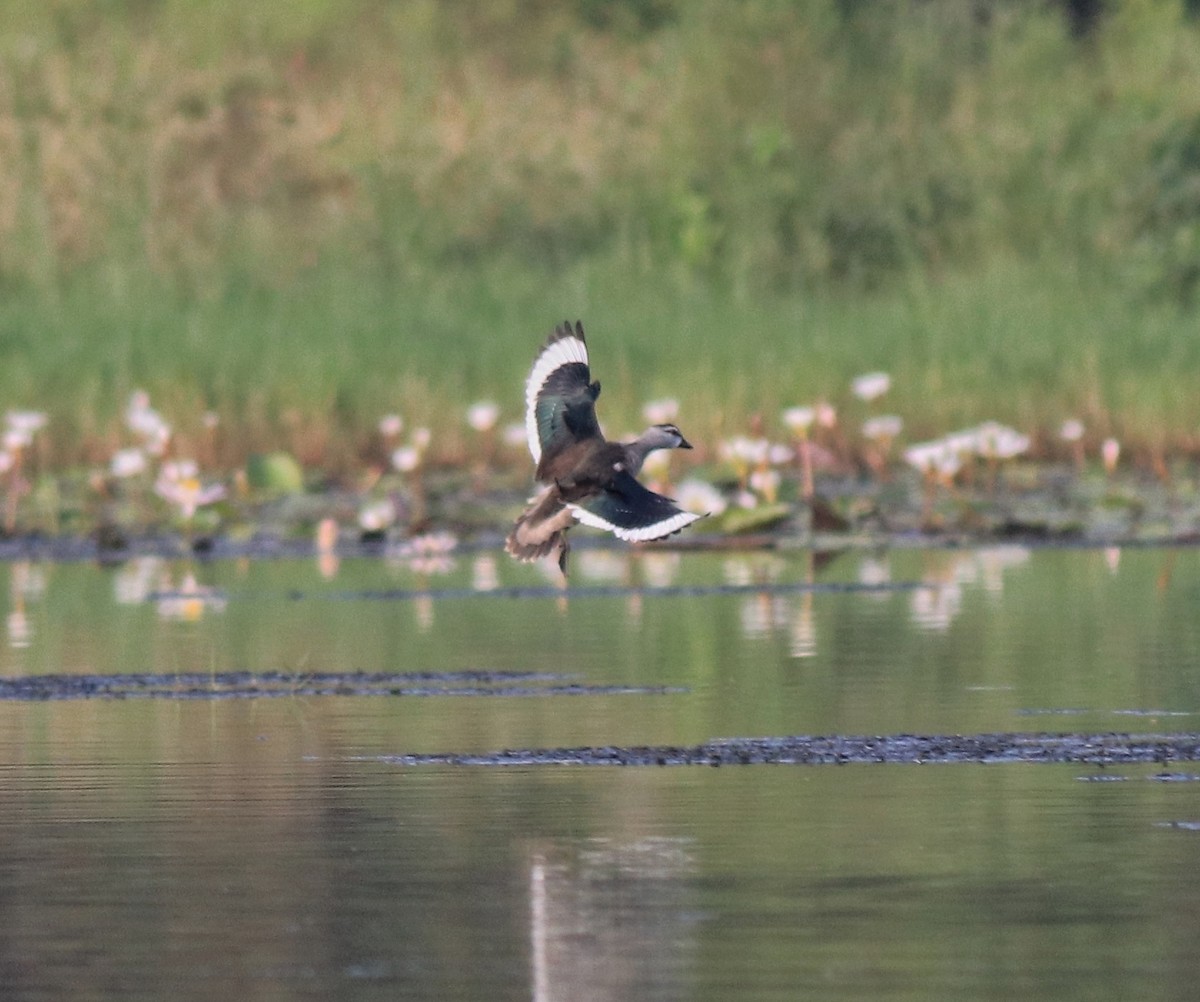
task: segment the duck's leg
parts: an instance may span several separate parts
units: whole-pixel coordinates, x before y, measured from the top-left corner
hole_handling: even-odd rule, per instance
[[[568,560],[570,547],[566,529],[560,532],[558,548],[558,565],[565,581],[568,577]]]

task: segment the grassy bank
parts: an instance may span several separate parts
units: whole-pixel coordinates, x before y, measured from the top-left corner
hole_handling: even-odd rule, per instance
[[[462,452],[466,404],[490,396],[518,418],[521,380],[537,342],[557,319],[582,317],[592,334],[609,430],[636,427],[644,399],[673,394],[691,438],[710,441],[822,396],[856,413],[847,380],[866,369],[887,369],[895,380],[883,407],[904,417],[910,440],[992,417],[1052,441],[1063,417],[1082,417],[1092,444],[1113,433],[1143,454],[1200,451],[1199,353],[1193,297],[1200,270],[1200,31],[1180,3],[1150,0],[1114,6],[1087,40],[1073,39],[1060,13],[1043,3],[669,3],[491,5],[313,1],[289,10],[159,2],[88,4],[63,1],[32,6],[0,35],[0,404],[49,410],[46,457],[63,464],[101,461],[122,441],[121,412],[131,390],[142,386],[177,427],[181,451],[198,448],[205,411],[221,417],[212,454],[229,466],[254,451],[286,447],[311,466],[344,471],[372,452],[377,417],[392,410],[433,429],[435,455]]]
[[[386,285],[330,267],[276,296],[256,291],[188,302],[157,293],[117,295],[109,287],[82,284],[57,298],[52,309],[14,296],[0,307],[0,323],[22,346],[0,373],[0,399],[50,410],[55,459],[98,461],[121,443],[124,402],[136,387],[146,388],[186,442],[200,433],[205,411],[219,414],[222,462],[239,463],[247,453],[284,446],[310,465],[342,470],[370,450],[378,417],[391,411],[434,429],[434,453],[455,454],[464,446],[466,406],[485,397],[501,403],[504,421],[521,419],[522,381],[537,346],[556,319],[582,317],[591,333],[594,366],[605,387],[600,412],[613,433],[642,427],[641,404],[662,395],[680,399],[680,420],[701,443],[742,431],[756,414],[777,430],[782,407],[827,398],[851,425],[868,411],[850,392],[850,378],[871,368],[892,373],[893,389],[876,408],[902,415],[910,441],[992,417],[1042,435],[1041,446],[1053,450],[1058,427],[1067,416],[1083,418],[1092,445],[1111,434],[1143,450],[1200,452],[1199,338],[1176,306],[1131,301],[1118,289],[1023,264],[1007,264],[933,283],[915,281],[884,294],[790,293],[761,298],[734,294],[691,279],[661,282],[594,260],[554,274],[501,266],[429,278],[427,283]]]

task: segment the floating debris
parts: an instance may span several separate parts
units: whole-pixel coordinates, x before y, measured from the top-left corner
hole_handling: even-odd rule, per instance
[[[902,763],[1084,763],[1098,765],[1178,761],[1200,761],[1200,734],[1112,734],[997,733],[974,735],[803,736],[719,739],[693,746],[611,746],[564,748],[507,749],[488,753],[407,754],[380,756],[380,760],[399,765],[466,765],[471,766],[540,765],[676,766],[687,765],[756,765],[773,764],[818,765]]]
[[[0,701],[39,701],[89,699],[151,699],[202,700],[329,696],[390,696],[394,697],[465,696],[529,696],[650,695],[685,693],[688,689],[668,686],[634,686],[623,684],[593,684],[574,681],[572,676],[555,673],[483,670],[440,672],[384,673],[346,672],[312,672],[298,673],[231,671],[208,673],[131,673],[107,675],[42,675],[0,680]]]

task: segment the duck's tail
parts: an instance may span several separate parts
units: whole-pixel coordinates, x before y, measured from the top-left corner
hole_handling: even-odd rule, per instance
[[[575,515],[565,504],[557,487],[552,485],[543,490],[532,502],[529,508],[518,518],[505,543],[506,551],[515,558],[522,561],[532,561],[546,556],[558,549],[558,562],[565,575],[568,548],[565,533],[575,521]]]

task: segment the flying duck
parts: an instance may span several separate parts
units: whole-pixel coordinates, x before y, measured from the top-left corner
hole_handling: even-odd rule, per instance
[[[600,391],[600,383],[591,379],[583,325],[577,321],[573,328],[568,321],[556,327],[536,359],[526,383],[526,432],[538,482],[544,485],[515,524],[506,541],[506,550],[518,560],[531,561],[557,550],[559,568],[566,574],[568,547],[565,533],[576,521],[614,533],[620,539],[638,542],[660,539],[675,533],[702,516],[679,509],[671,499],[645,488],[636,478],[648,453],[665,448],[692,448],[674,424],[655,424],[630,443],[610,442],[603,437],[594,411]]]

